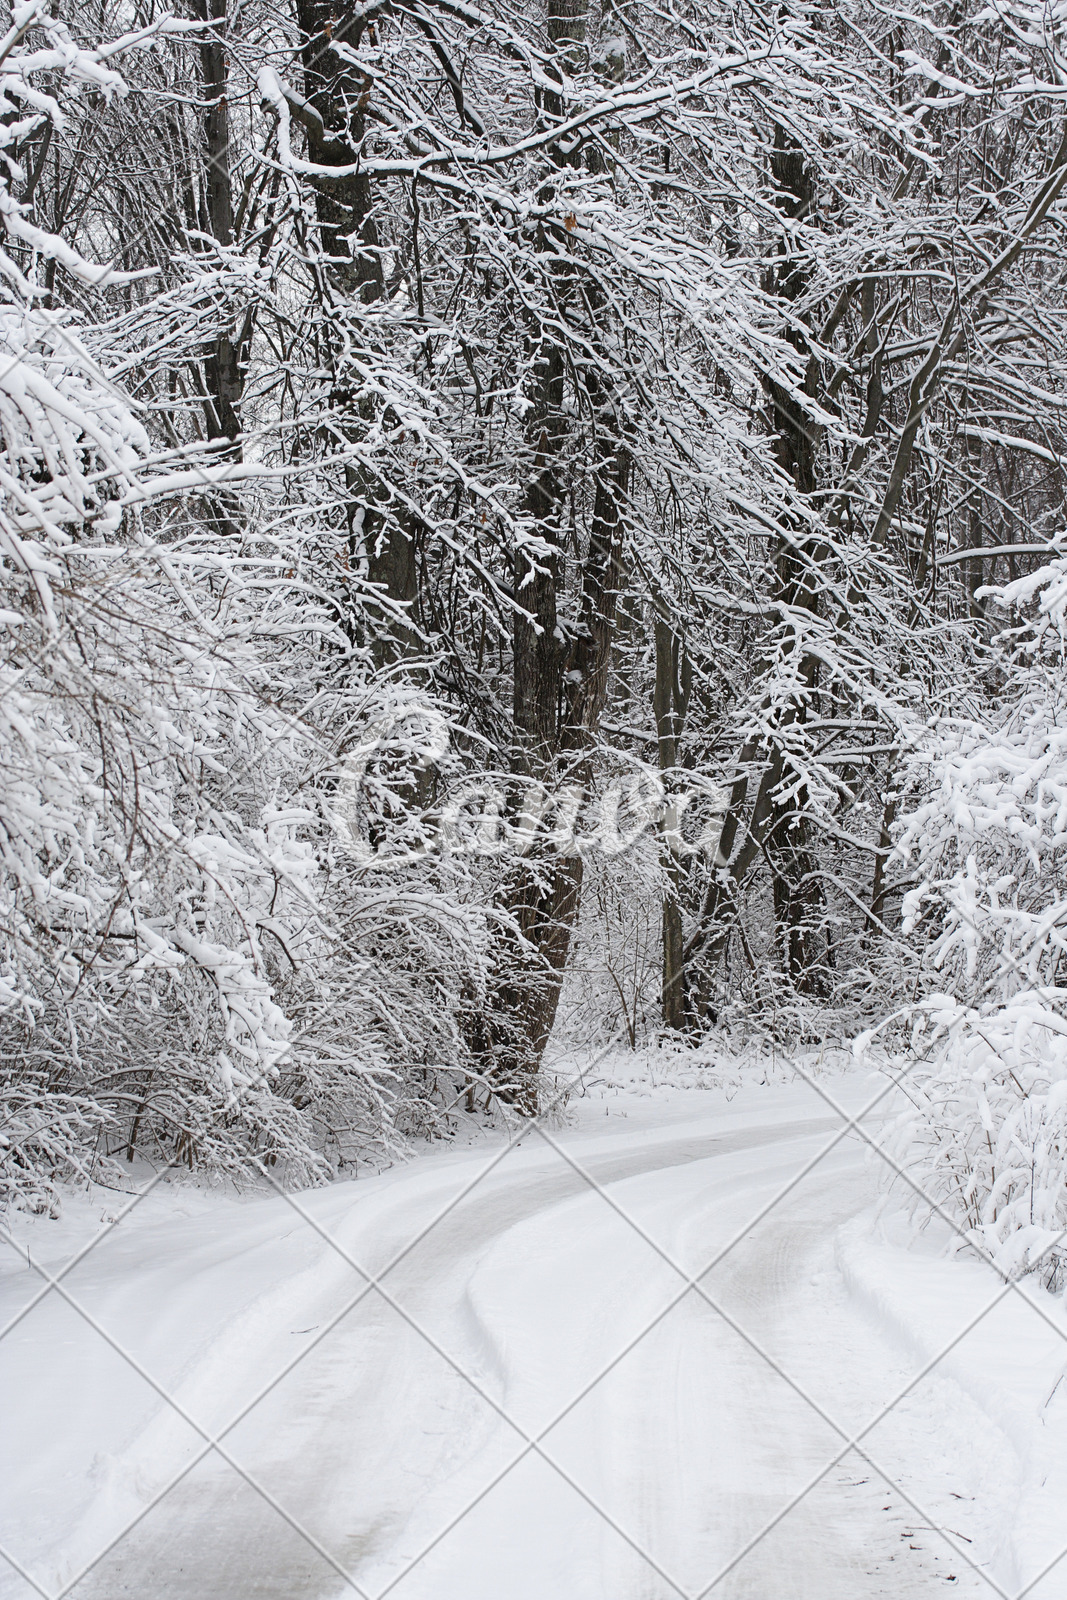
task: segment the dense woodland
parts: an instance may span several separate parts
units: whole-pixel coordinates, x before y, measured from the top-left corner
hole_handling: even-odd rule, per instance
[[[193,1],[171,13],[151,0],[26,0],[0,44],[0,426],[0,854],[0,1154],[8,1199],[47,1209],[64,1176],[122,1184],[137,1160],[238,1177],[267,1162],[293,1184],[320,1181],[470,1114],[528,1115],[555,1098],[561,1051],[657,1039],[847,1040],[907,1069],[912,1108],[896,1132],[903,1164],[1013,1269],[1060,1258],[1067,1138],[1064,842],[1067,837],[1067,559],[1061,559],[1067,390],[1067,35],[1058,11],[1026,0],[936,0],[901,8],[871,0],[536,0]]]

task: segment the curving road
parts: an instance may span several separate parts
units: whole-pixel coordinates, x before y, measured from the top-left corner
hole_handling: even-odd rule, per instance
[[[298,1198],[300,1213],[281,1198],[111,1236],[64,1282],[98,1325],[94,1329],[53,1292],[0,1346],[29,1465],[10,1494],[4,1541],[52,1596],[74,1581],[75,1600],[320,1600],[359,1593],[375,1600],[697,1600],[856,1600],[985,1590],[919,1527],[911,1508],[871,1465],[850,1454],[782,1517],[790,1500],[834,1458],[840,1436],[786,1377],[849,1430],[862,1426],[902,1381],[905,1368],[850,1304],[833,1265],[833,1232],[874,1195],[858,1143],[843,1142],[748,1228],[840,1126],[814,1098],[809,1117],[771,1099],[766,1113],[593,1137],[535,1135],[491,1166],[485,1151]],[[870,1434],[870,1450],[907,1492],[935,1510],[965,1498],[964,1463],[946,1475],[927,1447],[931,1427],[950,1425],[920,1393]],[[121,1344],[213,1435],[266,1387],[270,1390],[222,1442],[277,1503],[270,1505],[214,1451],[141,1516],[203,1442],[116,1353],[104,1334]],[[38,1281],[26,1268],[2,1289],[9,1315]],[[12,1572],[0,1582],[3,1600],[40,1593]],[[707,1297],[685,1284],[736,1240],[701,1282]],[[383,1279],[368,1290],[353,1262]]]

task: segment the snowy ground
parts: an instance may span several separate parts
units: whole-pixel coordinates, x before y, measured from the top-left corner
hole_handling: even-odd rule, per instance
[[[38,1586],[5,1567],[1,1600],[72,1592],[78,1599],[328,1600],[354,1594],[412,1600],[665,1600],[674,1594],[752,1600],[904,1600],[948,1587],[971,1596],[1018,1593],[1067,1540],[1067,1319],[1047,1294],[1008,1295],[927,1375],[912,1380],[997,1294],[998,1281],[977,1264],[945,1258],[943,1239],[908,1245],[896,1219],[875,1222],[876,1176],[823,1094],[857,1112],[878,1089],[863,1076],[748,1085],[728,1099],[703,1072],[668,1088],[643,1071],[628,1083],[593,1081],[560,1126],[507,1149],[498,1134],[384,1174],[297,1197],[222,1198],[190,1190],[157,1190],[112,1230],[0,1341],[8,1474],[0,1539]],[[57,1274],[101,1225],[100,1194],[58,1222],[22,1223],[18,1241]],[[1,1283],[0,1328],[40,1293],[42,1277],[9,1247]],[[1029,1592],[1036,1600],[1067,1597],[1067,1560]],[[863,1124],[876,1136],[881,1106]]]

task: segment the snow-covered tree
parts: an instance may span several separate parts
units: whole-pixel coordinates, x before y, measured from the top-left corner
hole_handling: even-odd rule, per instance
[[[644,975],[622,1008],[633,1026],[702,1029],[724,1006],[816,1030],[874,1014],[893,978],[906,871],[890,856],[914,727],[925,719],[981,718],[995,696],[984,582],[1025,572],[1060,524],[1064,327],[1059,20],[1034,6],[894,12],[870,0],[749,10],[547,0],[540,11],[439,0],[271,7],[200,0],[180,19],[110,2],[93,14],[23,5],[0,51],[5,372],[3,530],[12,831],[8,848],[11,1095],[65,1095],[72,1153],[110,1116],[103,1148],[230,1164],[283,1155],[306,1178],[354,1144],[426,1121],[440,1071],[473,1072],[528,1109],[572,954],[612,987],[621,928],[659,929],[661,976]],[[626,873],[587,870],[604,811],[631,780],[665,797]],[[690,792],[685,829],[716,847],[678,849],[672,816]],[[486,847],[438,848],[452,826]]]
[[[0,1034],[3,1068],[2,1174],[7,1195],[43,1204],[56,1172],[108,1173],[118,1152],[233,1171],[266,1158],[299,1182],[402,1137],[405,1121],[433,1122],[432,1070],[462,1053],[445,995],[483,981],[484,916],[425,884],[369,882],[331,824],[328,803],[347,741],[381,709],[366,665],[306,569],[307,529],[286,519],[286,490],[271,500],[269,468],[244,467],[210,447],[156,447],[107,338],[60,310],[34,273],[55,260],[76,279],[98,284],[108,273],[27,220],[7,188],[6,226],[23,259],[4,254],[3,365],[0,369],[0,597],[4,639],[0,701]],[[63,28],[26,6],[6,44],[4,94],[33,108],[17,129],[8,123],[9,183],[20,178],[14,140],[62,126],[69,113],[35,86],[37,75],[55,73],[73,94],[86,81],[117,97],[126,85],[99,61],[117,50],[79,51]],[[240,507],[242,526],[210,514],[219,503]],[[32,48],[23,37],[41,25],[50,48]],[[250,508],[275,529],[248,530]]]
[[[952,721],[921,741],[910,762],[921,800],[903,821],[896,848],[916,878],[904,899],[904,930],[922,949],[905,1088],[911,1104],[894,1129],[893,1144],[922,1197],[912,1196],[919,1216],[926,1214],[926,1196],[958,1220],[972,1242],[1013,1276],[1038,1268],[1051,1284],[1062,1285],[1067,1262],[1067,882],[1063,862],[1067,823],[1067,562],[1058,561],[981,597],[1017,621],[1001,638],[998,663],[1004,679],[995,707],[980,721]]]

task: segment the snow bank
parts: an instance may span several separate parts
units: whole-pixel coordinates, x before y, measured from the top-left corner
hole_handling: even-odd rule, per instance
[[[851,1292],[867,1311],[922,1367],[935,1362],[938,1375],[952,1377],[1008,1439],[1020,1459],[1022,1484],[1016,1503],[1005,1506],[1002,1545],[994,1560],[994,1573],[1005,1588],[1030,1600],[1063,1600],[1067,1593],[1067,1560],[1056,1560],[1067,1548],[1067,1322],[1061,1302],[1039,1286],[1018,1283],[1009,1287],[985,1264],[946,1256],[950,1241],[931,1230],[908,1248],[903,1245],[911,1226],[900,1213],[877,1217],[870,1211],[841,1227],[836,1240],[836,1260]]]

